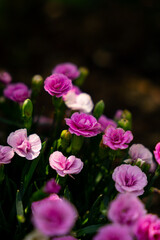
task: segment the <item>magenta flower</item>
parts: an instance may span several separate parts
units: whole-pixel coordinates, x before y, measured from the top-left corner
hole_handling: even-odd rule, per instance
[[[53,198],[49,197],[39,201],[35,202],[32,203],[32,221],[35,227],[46,236],[57,236],[65,234],[68,234],[71,229],[74,225],[77,218],[77,212],[74,206],[69,202],[67,200],[53,197]]]
[[[68,92],[72,87],[72,82],[69,78],[62,74],[55,73],[48,77],[46,79],[44,82],[44,88],[50,95],[54,96],[54,95],[58,98],[62,96]]]
[[[43,190],[45,190],[43,191],[49,194],[54,193],[56,193],[57,195],[57,192],[58,194],[61,188],[61,186],[60,185],[56,183],[55,179],[52,179],[48,181],[45,185]]]
[[[130,234],[129,229],[125,226],[120,225],[116,224],[110,224],[105,226],[101,228],[100,228],[97,234],[93,239],[94,240],[133,240],[133,239]]]
[[[78,240],[72,236],[64,236],[62,237],[56,237],[51,240]]]
[[[134,144],[129,148],[129,152],[128,152],[131,158],[132,159],[128,159],[124,161],[127,163],[130,163],[138,161],[141,161],[142,164],[145,163],[149,164],[151,167],[150,166],[150,171],[154,171],[156,166],[155,165],[154,161],[153,163],[153,158],[152,153],[148,150],[150,149],[148,149],[141,144]]]
[[[139,167],[135,166],[132,166],[128,164],[122,164],[114,169],[114,171],[112,175],[112,177],[115,182],[115,187],[117,190],[118,191],[122,193],[129,192],[133,193],[137,196],[141,195],[144,193],[144,189],[143,189],[147,184],[147,179],[146,174],[142,172],[142,171]]]
[[[149,240],[160,240],[160,219],[157,220],[150,225],[149,230]]]
[[[146,211],[144,205],[134,194],[129,193],[125,193],[123,194],[119,194],[116,198],[116,199],[111,202],[109,206],[108,213],[108,217],[112,222],[117,223],[124,225],[126,225],[130,227],[134,227],[135,225],[142,216],[146,214]]]
[[[0,145],[0,165],[2,164],[6,164],[10,163],[12,158],[13,158],[14,154],[14,152],[12,148],[8,146],[4,146]]]
[[[158,223],[157,227],[159,224],[159,220],[157,216],[156,215],[148,214],[144,216],[138,221],[138,223],[136,229],[135,234],[137,238],[137,240],[153,240],[153,239],[155,240],[160,239],[159,237],[160,235],[159,235],[160,233],[157,234],[157,238],[155,237],[154,239],[154,235],[156,231],[154,231],[154,227],[156,226],[156,222]]]
[[[64,94],[62,98],[63,98],[64,102],[66,99],[67,98],[69,97],[67,95],[69,94],[69,95],[73,93],[74,94],[79,95],[81,92],[80,88],[74,85],[73,84],[71,90],[68,91],[67,94]]]
[[[105,129],[105,134],[103,136],[103,144],[109,147],[114,150],[121,149],[125,149],[127,148],[129,143],[133,140],[133,136],[130,130],[125,132],[122,128],[116,128],[112,126],[108,126],[106,130]]]
[[[24,157],[29,160],[32,160],[36,158],[40,153],[41,145],[41,141],[38,135],[37,134],[33,134],[28,137],[27,136],[27,130],[25,129],[19,129],[14,132],[10,133],[10,134],[7,139],[7,142],[19,156]]]
[[[5,83],[3,84],[8,84],[12,81],[12,77],[11,76],[8,72],[3,71],[1,72],[0,73],[0,82]]]
[[[71,134],[76,134],[78,136],[91,137],[95,136],[101,132],[101,126],[93,116],[85,113],[79,113],[75,112],[77,113],[72,114],[71,119],[68,118],[64,119],[66,120],[66,124],[69,126],[69,130]]]
[[[23,83],[13,83],[15,84],[11,84],[7,85],[7,86],[4,90],[4,96],[9,99],[16,102],[21,103],[22,103],[27,99],[30,97],[30,93],[31,93],[27,86]]]
[[[73,80],[77,78],[78,76],[79,78],[80,72],[75,64],[71,63],[67,62],[69,63],[63,63],[59,64],[53,69],[52,73],[64,74],[66,76],[70,79]]]
[[[158,143],[157,144],[155,147],[154,155],[156,160],[159,165],[160,163],[160,142]]]
[[[107,118],[105,115],[101,115],[101,116],[98,120],[98,121],[101,125],[101,130],[103,133],[108,126],[112,126],[116,128],[117,127],[117,123],[111,119]]]
[[[74,156],[73,155],[67,158],[60,152],[58,151],[56,151],[50,155],[49,159],[49,163],[50,165],[59,175],[63,177],[68,174],[77,174],[82,170],[83,166],[83,161],[82,163],[81,159],[77,158]]]

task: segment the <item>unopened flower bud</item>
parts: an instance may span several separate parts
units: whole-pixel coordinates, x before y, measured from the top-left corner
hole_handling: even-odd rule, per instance
[[[132,121],[132,115],[130,111],[126,110],[125,109],[122,113],[122,118],[129,120],[127,121]]]
[[[125,119],[122,118],[122,119],[118,121],[118,127],[122,128],[126,131],[127,130],[131,130],[131,122],[129,120]]]
[[[72,139],[71,145],[72,153],[76,154],[75,153],[79,152],[83,144],[84,140],[83,136],[78,136],[74,134],[72,138]]]
[[[26,99],[23,104],[22,107],[22,116],[28,118],[30,118],[32,115],[33,109],[33,105],[31,100],[30,99]]]
[[[74,80],[74,84],[78,86],[82,86],[85,80],[89,73],[88,69],[84,67],[80,67],[79,69],[80,73],[80,76],[76,79]]]
[[[37,96],[42,88],[43,84],[43,79],[41,75],[34,75],[32,79],[32,96],[33,98]]]
[[[100,100],[95,106],[93,113],[93,114],[96,119],[100,119],[98,118],[102,115],[104,111],[105,105],[103,101],[104,100]]]
[[[60,137],[61,141],[61,145],[62,149],[66,149],[69,145],[71,141],[72,135],[68,130],[63,130]]]

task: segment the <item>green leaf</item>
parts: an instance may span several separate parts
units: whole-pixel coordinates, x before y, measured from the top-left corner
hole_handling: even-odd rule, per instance
[[[100,100],[95,106],[93,113],[93,115],[96,119],[100,119],[98,118],[103,114],[105,106],[104,102],[102,101],[104,100]]]
[[[78,230],[76,235],[78,236],[76,237],[80,237],[86,234],[91,234],[97,232],[98,229],[102,226],[104,225],[100,224],[97,224],[99,225],[91,225],[89,226]]]

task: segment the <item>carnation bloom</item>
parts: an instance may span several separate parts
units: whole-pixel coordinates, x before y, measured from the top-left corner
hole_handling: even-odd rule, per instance
[[[70,89],[66,94],[64,94],[62,98],[63,98],[64,102],[65,101],[68,94],[73,93],[77,95],[79,95],[81,92],[80,88],[78,86],[72,85],[71,91]]]
[[[27,86],[23,83],[13,83],[15,84],[11,84],[7,85],[7,86],[4,90],[4,96],[9,99],[16,102],[21,103],[23,103],[26,99],[30,97],[30,93],[31,93]]]
[[[157,216],[152,214],[148,214],[144,216],[138,221],[136,229],[135,234],[137,238],[137,240],[152,240],[156,239],[154,240],[160,239],[159,237],[159,233],[157,234],[158,238],[155,238],[153,237],[155,232],[154,230],[154,226],[156,226],[156,222],[158,221],[158,225],[159,225],[159,221]]]
[[[111,119],[107,118],[105,115],[101,115],[101,116],[98,120],[98,121],[101,125],[101,130],[103,133],[108,126],[112,126],[116,128],[117,127],[117,123]]]
[[[109,147],[114,150],[121,149],[126,149],[128,147],[128,143],[129,143],[133,140],[133,136],[130,130],[125,132],[122,128],[116,128],[112,126],[108,126],[105,131],[105,134],[103,136],[103,144]]]
[[[67,107],[73,110],[77,110],[82,112],[89,113],[91,112],[94,106],[93,102],[89,94],[85,93],[76,94],[76,93],[71,90],[70,90],[65,97],[65,101],[64,101]]]
[[[62,96],[68,92],[72,87],[72,81],[67,77],[63,74],[60,74],[56,73],[46,78],[46,80],[44,82],[44,88],[50,95],[55,96],[58,98]]]
[[[36,158],[40,153],[41,145],[41,141],[38,135],[36,134],[31,134],[28,138],[27,135],[27,129],[19,129],[14,132],[10,133],[10,134],[7,139],[7,142],[19,156],[24,157],[29,160],[32,160]]]
[[[61,187],[60,185],[56,183],[55,179],[52,179],[48,181],[47,182],[44,187],[43,191],[50,194],[53,193],[58,193],[60,191]]]
[[[57,65],[52,71],[52,73],[64,74],[66,76],[70,79],[73,80],[77,78],[78,76],[79,78],[80,72],[75,64],[71,63],[67,62],[69,63],[62,63]]]
[[[71,229],[74,225],[77,218],[77,212],[74,206],[68,201],[67,200],[53,197],[54,198],[51,197],[35,202],[32,203],[32,221],[35,227],[46,236],[57,236],[65,234],[67,234]]]
[[[158,143],[157,144],[155,147],[154,155],[156,160],[159,165],[160,163],[160,142]]]
[[[72,236],[64,236],[62,237],[56,237],[51,240],[78,240]]]
[[[160,240],[160,219],[157,220],[150,225],[149,230],[149,240]]]
[[[114,117],[116,121],[117,119],[117,121],[121,119],[122,117],[123,110],[120,110],[120,109],[116,111],[115,116]]]
[[[83,161],[82,163],[81,159],[77,158],[74,156],[73,155],[67,158],[60,152],[58,151],[56,151],[52,153],[49,158],[49,163],[52,168],[61,176],[63,177],[68,174],[77,174],[82,170],[83,166]]]
[[[84,113],[79,113],[75,112],[77,113],[72,114],[71,119],[68,118],[64,119],[66,120],[66,124],[69,126],[69,130],[71,134],[76,134],[78,136],[91,137],[95,136],[101,132],[101,125],[97,122],[96,118],[91,115]]]
[[[11,76],[8,72],[3,71],[1,72],[0,73],[0,82],[5,83],[3,84],[8,84],[12,81],[12,77]]]
[[[126,226],[122,226],[118,224],[110,224],[108,225],[107,225],[99,229],[97,235],[92,239],[95,240],[132,240],[132,238],[129,232],[129,230]]]
[[[141,144],[134,144],[129,148],[129,152],[128,152],[130,157],[132,158],[130,159],[125,160],[126,163],[130,163],[138,161],[141,161],[142,165],[144,163],[146,163],[150,165],[150,171],[154,171],[155,169],[155,163],[153,162],[153,158],[152,153],[148,150],[150,149],[148,149]]]
[[[138,200],[140,199],[133,194],[129,193],[125,193],[123,194],[119,194],[116,198],[116,199],[111,202],[109,206],[108,213],[108,217],[112,222],[117,223],[124,225],[126,225],[130,227],[134,227],[137,222],[140,218],[141,217],[146,214],[146,211],[144,205],[140,200]]]
[[[14,152],[12,148],[8,146],[4,146],[0,145],[0,165],[2,164],[6,164],[10,163],[12,158],[13,158],[14,154]]]
[[[147,184],[147,179],[146,174],[142,172],[142,171],[139,167],[135,166],[131,166],[130,164],[122,164],[114,169],[114,171],[112,175],[112,177],[115,182],[115,186],[117,190],[118,191],[122,193],[128,192],[132,192],[133,193],[137,196],[141,195],[144,193],[144,189],[143,189]]]

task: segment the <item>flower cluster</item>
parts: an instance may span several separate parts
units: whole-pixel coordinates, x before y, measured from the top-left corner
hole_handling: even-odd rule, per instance
[[[0,147],[0,233],[8,239],[25,240],[41,239],[46,240],[136,240],[155,240],[160,239],[160,218],[150,213],[150,198],[152,194],[160,192],[154,185],[154,181],[160,176],[160,142],[154,144],[156,148],[152,151],[140,143],[135,143],[132,128],[132,114],[127,110],[118,109],[112,119],[105,114],[105,105],[102,99],[95,104],[90,95],[81,89],[83,83],[87,77],[88,71],[84,68],[78,68],[75,64],[69,62],[58,64],[44,81],[40,75],[33,76],[30,88],[23,83],[11,83],[12,77],[7,71],[0,72],[1,91],[4,100],[2,104],[4,112],[0,121],[6,124],[7,134],[1,133],[8,142],[4,145],[5,140]],[[39,93],[50,95],[53,112],[46,116],[44,111],[46,107],[45,101],[43,101],[39,115],[35,110]],[[22,162],[22,158],[28,160]]]

